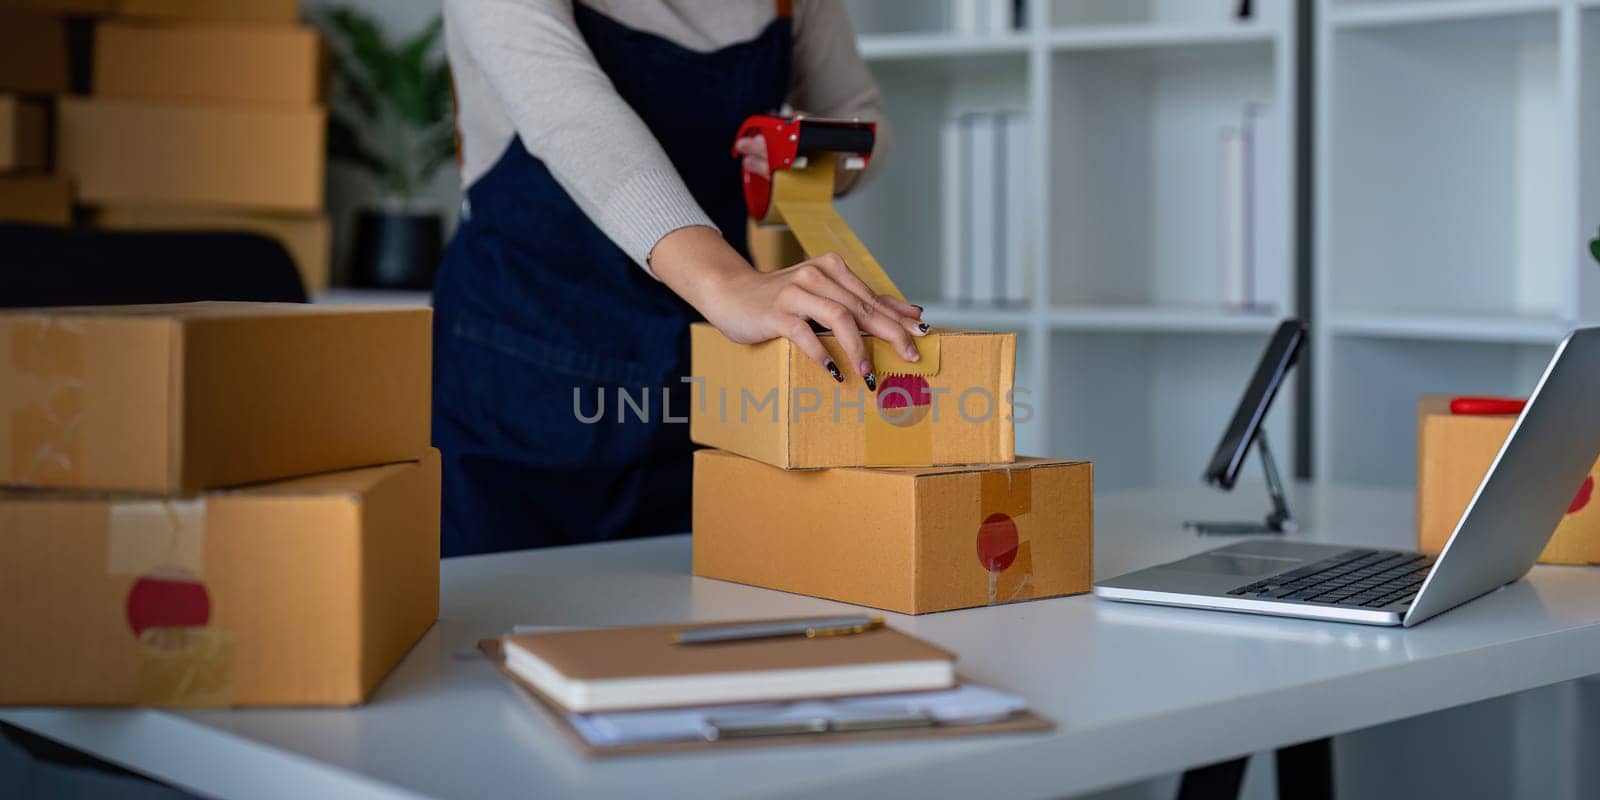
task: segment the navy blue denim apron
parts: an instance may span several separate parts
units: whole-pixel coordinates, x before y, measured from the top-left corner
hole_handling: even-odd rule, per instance
[[[642,270],[589,220],[541,162],[514,139],[495,166],[467,190],[466,215],[449,247],[435,287],[433,439],[444,458],[442,555],[451,556],[688,531],[692,448],[681,420],[689,410],[688,325],[699,318],[693,309]],[[575,8],[578,27],[603,71],[656,137],[694,197],[735,247],[744,252],[746,232],[739,161],[730,156],[731,142],[746,115],[777,109],[787,99],[792,23],[784,14],[754,39],[713,52],[693,52],[660,37],[631,29],[578,3]],[[647,422],[634,411],[647,397]],[[635,405],[620,403],[619,391],[626,391]],[[583,422],[603,408],[600,421]]]

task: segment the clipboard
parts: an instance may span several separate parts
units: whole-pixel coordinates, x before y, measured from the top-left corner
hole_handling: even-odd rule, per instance
[[[545,716],[551,720],[584,755],[591,757],[611,757],[708,752],[737,749],[803,745],[835,745],[862,742],[876,742],[1044,732],[1055,728],[1050,720],[1029,710],[1018,712],[1002,721],[965,725],[937,725],[921,727],[767,735],[709,740],[692,740],[601,746],[592,745],[570,724],[565,713],[555,702],[505,667],[500,639],[483,639],[478,642],[478,648]]]

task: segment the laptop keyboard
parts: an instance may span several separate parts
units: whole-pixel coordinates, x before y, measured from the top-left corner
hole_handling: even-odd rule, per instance
[[[1399,603],[1408,603],[1416,595],[1432,567],[1434,559],[1420,554],[1367,550],[1353,550],[1228,591],[1229,595],[1268,599],[1277,599],[1345,606],[1380,608]]]

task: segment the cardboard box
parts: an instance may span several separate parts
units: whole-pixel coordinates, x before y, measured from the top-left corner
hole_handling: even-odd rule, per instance
[[[866,466],[910,466],[1003,463],[1015,459],[1012,399],[1016,335],[940,329],[937,374],[927,377],[879,375],[877,393],[868,392],[831,334],[819,335],[848,379],[840,384],[785,338],[750,346],[733,343],[707,323],[691,326],[692,369],[697,385],[691,389],[690,439],[788,469]]]
[[[433,451],[420,461],[334,473],[181,499],[153,499],[53,491],[0,490],[0,585],[5,585],[7,602],[0,606],[0,675],[0,705],[352,705],[364,701],[438,616],[440,459]]]
[[[188,304],[0,311],[0,484],[169,493],[193,491],[417,458],[428,450],[430,427],[431,309],[252,303],[196,303]]]
[[[119,0],[5,0],[11,7],[25,10],[74,15],[91,15],[106,14],[115,11]]]
[[[232,213],[225,211],[145,206],[114,206],[95,210],[91,215],[93,224],[107,229],[153,231],[217,231],[257,233],[277,240],[293,256],[308,292],[325,290],[330,280],[332,246],[329,220],[325,215],[301,216]]]
[[[67,20],[63,17],[46,14],[20,12],[0,8],[0,91],[39,93],[59,93],[68,91],[71,85],[71,69]]]
[[[303,26],[274,26],[237,24],[159,25],[106,21],[95,28],[93,92],[102,97],[251,104],[290,107],[314,106],[322,101],[325,82],[320,38],[314,28]]]
[[[319,109],[271,109],[195,105],[109,99],[64,98],[59,102],[57,159],[61,170],[75,178],[81,200],[90,204],[202,205],[292,213],[318,213],[323,207],[325,148],[325,113]]]
[[[300,20],[300,0],[113,0],[120,15],[137,18],[168,20],[211,22],[243,22],[288,25]]]
[[[16,175],[12,176],[0,176],[0,223],[17,223],[41,225],[66,226],[72,224],[73,204],[71,181],[56,176],[44,175],[37,176]]]
[[[42,103],[17,96],[0,94],[0,173],[23,171],[42,170],[47,166],[48,146],[48,116],[46,106]]]
[[[847,469],[787,471],[722,451],[702,450],[695,453],[693,520],[693,574],[905,613],[915,614],[1087,592],[1091,587],[1093,560],[1092,465],[1082,462],[1022,458],[1012,465],[902,469]]]
[[[1419,427],[1417,496],[1418,546],[1421,551],[1434,554],[1441,552],[1515,423],[1514,415],[1454,415],[1449,411],[1449,396],[1424,396],[1419,403]],[[1600,564],[1600,503],[1592,502],[1596,476],[1600,474],[1599,461],[1583,484],[1539,559],[1542,564]]]

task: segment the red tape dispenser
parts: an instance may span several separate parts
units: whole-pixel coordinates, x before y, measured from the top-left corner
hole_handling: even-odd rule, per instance
[[[744,191],[747,209],[751,218],[763,223],[780,222],[771,218],[773,189],[779,171],[806,170],[812,166],[814,158],[821,154],[844,154],[843,169],[864,170],[870,159],[875,140],[876,123],[850,120],[762,114],[749,116],[740,126],[739,139],[758,134],[765,142],[771,179],[748,172],[744,173]]]
[[[754,115],[744,120],[737,138],[759,135],[765,141],[771,179],[744,172],[744,194],[749,215],[759,223],[787,225],[809,259],[829,253],[837,253],[874,294],[906,300],[902,292],[833,207],[836,170],[859,170],[867,167],[875,139],[875,123],[802,116]],[[882,375],[935,376],[939,371],[940,335],[934,332],[915,341],[921,360],[909,363],[884,342],[872,338],[873,360]]]

